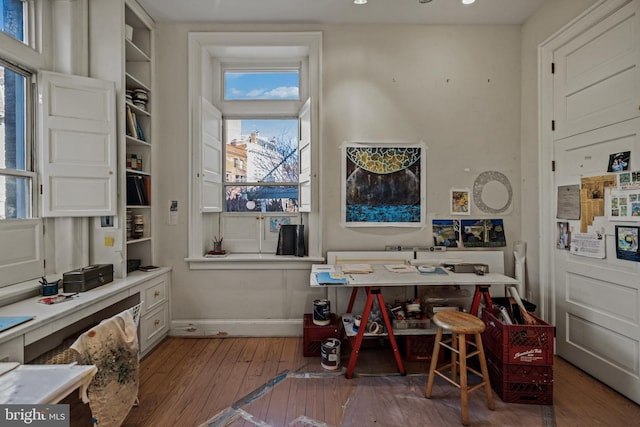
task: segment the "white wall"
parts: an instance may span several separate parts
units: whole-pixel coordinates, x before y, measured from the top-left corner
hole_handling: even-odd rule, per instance
[[[537,233],[537,170],[535,159],[537,155],[536,110],[536,45],[555,29],[541,25],[548,13],[559,26],[575,16],[593,1],[546,1],[542,13],[529,27],[497,26],[324,26],[161,24],[157,27],[157,103],[159,158],[154,173],[159,176],[159,202],[154,204],[156,218],[160,218],[156,241],[159,264],[173,266],[173,319],[298,319],[311,310],[313,299],[322,295],[308,288],[308,270],[242,271],[224,270],[190,271],[184,259],[187,255],[188,180],[187,31],[323,31],[323,74],[321,198],[324,250],[366,250],[383,249],[385,245],[431,245],[430,229],[346,229],[340,226],[340,146],[343,142],[392,141],[424,141],[427,145],[427,218],[449,218],[448,200],[450,188],[471,188],[478,174],[487,170],[499,170],[510,178],[514,195],[511,211],[503,215],[507,236],[505,264],[507,274],[513,275],[513,243],[518,240],[534,240]],[[178,200],[180,212],[177,226],[167,224],[169,200]],[[553,11],[555,3],[571,3],[556,16]],[[473,206],[472,217],[486,217]],[[520,106],[527,109],[526,118]]]

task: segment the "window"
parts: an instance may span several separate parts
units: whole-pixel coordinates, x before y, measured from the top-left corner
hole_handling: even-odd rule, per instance
[[[23,0],[0,0],[0,4],[2,4],[2,14],[0,17],[0,29],[6,34],[26,44],[28,43],[27,35],[28,11],[27,2]]]
[[[239,70],[224,70],[224,100],[299,100],[300,73],[298,69],[282,70],[278,71],[256,70],[251,69]],[[259,81],[260,85],[256,86]]]
[[[224,184],[225,200],[224,211],[229,212],[287,212],[292,213],[298,211],[298,131],[299,125],[297,119],[263,119],[225,120],[225,138],[226,168],[233,167],[232,171],[226,170],[225,177],[234,176],[233,180],[227,179]],[[259,79],[254,81],[258,88],[261,82]]]
[[[34,174],[32,163],[30,132],[30,115],[31,107],[28,80],[31,76],[0,61],[0,219],[23,219],[32,217],[33,187]]]
[[[321,257],[317,184],[316,180],[319,154],[318,112],[321,92],[321,34],[316,32],[302,33],[190,33],[190,42],[190,92],[193,129],[192,148],[195,184],[192,188],[192,216],[190,220],[189,258],[201,258],[209,250],[214,236],[224,236],[225,250],[235,254],[276,254],[279,227],[283,224],[304,224],[308,256]],[[248,255],[247,259],[269,260],[269,257],[252,258]],[[202,268],[202,264],[192,263],[192,267]]]

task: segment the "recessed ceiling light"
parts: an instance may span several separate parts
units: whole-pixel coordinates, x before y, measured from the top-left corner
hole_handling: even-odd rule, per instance
[[[368,0],[354,0],[354,4],[358,5],[362,5],[367,3]]]
[[[462,0],[462,3],[466,5],[469,5],[474,3],[476,1],[474,0]]]

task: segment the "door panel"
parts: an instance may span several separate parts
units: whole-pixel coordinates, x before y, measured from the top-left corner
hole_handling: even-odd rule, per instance
[[[581,257],[560,249],[554,249],[556,296],[557,353],[561,356],[617,390],[636,402],[640,401],[639,359],[640,343],[640,263],[631,262],[617,259],[615,251],[615,223],[596,218],[593,226],[605,233],[606,258],[602,259]],[[624,151],[640,154],[640,119],[636,118],[554,142],[554,157],[556,161],[555,186],[580,183],[580,178],[606,174],[609,154]],[[580,221],[569,221],[572,230],[577,232],[580,228]],[[631,169],[637,169],[637,159]]]
[[[606,17],[553,52],[554,74],[554,116],[555,124],[554,139],[561,139],[638,116],[638,107],[640,103],[640,74],[638,70],[640,63],[640,19],[638,15],[638,3],[633,1]]]

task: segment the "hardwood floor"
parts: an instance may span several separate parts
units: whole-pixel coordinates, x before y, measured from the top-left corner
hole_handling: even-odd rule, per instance
[[[214,418],[216,426],[252,427],[265,425],[258,420],[269,420],[269,425],[278,426],[297,425],[315,425],[312,420],[324,420],[326,426],[340,426],[346,402],[355,388],[356,381],[345,381],[340,371],[322,369],[320,357],[303,357],[302,338],[169,338],[141,361],[139,405],[131,410],[123,426],[198,426]],[[640,418],[640,407],[560,358],[556,358],[554,368],[554,405],[547,407],[549,413],[555,414],[555,425],[560,427],[629,425]],[[384,374],[397,374],[397,369],[388,348],[369,348],[361,351],[355,375]],[[75,393],[61,403],[71,403],[71,427],[91,427],[89,406],[79,402]],[[288,387],[271,387],[283,378],[277,375],[285,372],[305,374],[308,381],[291,382]],[[426,362],[406,362],[407,374],[423,374],[427,372]],[[342,368],[346,365],[349,356],[342,353]],[[239,413],[245,417],[228,418]]]

